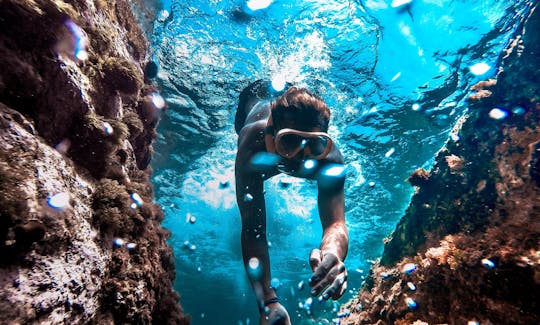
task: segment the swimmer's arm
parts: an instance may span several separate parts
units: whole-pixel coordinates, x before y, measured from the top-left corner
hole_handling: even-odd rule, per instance
[[[319,185],[318,206],[323,232],[323,237],[320,245],[320,249],[323,254],[328,252],[333,253],[342,261],[344,261],[348,250],[348,232],[345,221],[344,214],[344,191],[343,186],[341,183],[339,187],[333,188],[321,188]]]
[[[259,279],[250,277],[250,281],[254,289],[260,303],[271,298],[275,298],[275,293],[270,287],[270,269],[267,238],[266,235],[266,211],[264,194],[263,189],[263,179],[260,173],[252,171],[249,167],[249,163],[253,155],[261,150],[257,137],[253,132],[260,132],[250,128],[241,130],[238,146],[238,150],[235,163],[236,195],[237,201],[240,211],[242,224],[241,239],[242,250],[244,265],[249,275],[249,260],[254,257],[258,259],[261,270],[261,275]]]
[[[320,248],[323,253],[328,252],[332,252],[343,262],[348,252],[348,233],[345,221],[344,212],[344,178],[331,187],[322,186],[318,182],[318,206],[320,218],[323,230],[323,237],[321,243]],[[338,148],[335,145],[324,163],[344,164],[343,156]]]
[[[326,182],[322,187],[320,181],[318,184],[318,205],[321,223],[323,230],[323,235],[319,249],[312,250],[310,257],[310,265],[313,271],[313,275],[310,279],[311,293],[314,295],[322,295],[323,300],[331,298],[335,300],[339,299],[343,294],[347,287],[347,271],[344,262],[348,249],[348,232],[345,221],[344,214],[344,178],[338,181],[330,188]],[[326,162],[342,164],[343,160],[338,150],[335,150]]]

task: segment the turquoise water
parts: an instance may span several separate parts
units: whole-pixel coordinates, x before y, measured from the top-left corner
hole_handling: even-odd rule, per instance
[[[350,235],[350,245],[346,264],[349,271],[349,290],[339,302],[345,302],[359,290],[373,260],[381,255],[384,238],[390,234],[406,207],[414,189],[404,181],[409,173],[419,167],[429,168],[433,154],[443,146],[454,123],[467,109],[464,99],[470,85],[495,75],[499,57],[530,1],[460,1],[438,0],[388,1],[377,0],[361,1],[270,1],[268,8],[250,11],[244,1],[202,1],[164,1],[164,10],[156,21],[152,39],[153,57],[160,67],[157,80],[170,107],[161,117],[153,162],[156,199],[165,209],[165,226],[173,233],[170,242],[175,252],[177,276],[175,286],[185,311],[192,315],[193,324],[258,324],[257,305],[243,268],[240,244],[240,219],[234,193],[234,161],[237,137],[234,131],[233,120],[239,92],[250,82],[261,78],[286,81],[308,88],[323,97],[333,111],[330,131],[344,154],[347,170],[346,193],[346,217]],[[278,175],[265,183],[266,191],[272,276],[282,302],[289,311],[293,324],[325,324],[336,317],[337,303],[314,301],[309,309],[304,307],[310,291],[300,285],[310,277],[308,253],[320,244],[321,230],[316,205],[316,183]]]

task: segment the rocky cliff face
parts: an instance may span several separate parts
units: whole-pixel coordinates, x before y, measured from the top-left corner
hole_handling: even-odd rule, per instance
[[[417,189],[404,216],[387,242],[380,263],[373,266],[370,280],[355,299],[342,308],[342,313],[349,316],[343,319],[342,324],[540,324],[540,172],[540,34],[540,12],[531,8],[531,14],[501,57],[497,78],[476,84],[471,91],[468,114],[462,118],[445,147],[441,150],[431,171],[418,170],[412,174],[409,180]]]
[[[0,74],[0,323],[189,323],[177,302],[178,295],[173,291],[174,265],[171,248],[165,244],[169,234],[160,225],[164,213],[153,201],[153,190],[149,182],[151,147],[162,99],[144,75],[148,45],[134,18],[128,1],[76,0],[5,0],[0,3],[0,55],[3,64]]]

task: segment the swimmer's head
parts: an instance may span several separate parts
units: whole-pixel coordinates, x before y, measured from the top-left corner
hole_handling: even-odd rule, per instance
[[[286,128],[290,128],[302,131],[318,131],[327,132],[330,118],[330,111],[328,107],[321,98],[307,90],[295,87],[291,87],[272,104],[272,116],[273,124],[276,130]]]

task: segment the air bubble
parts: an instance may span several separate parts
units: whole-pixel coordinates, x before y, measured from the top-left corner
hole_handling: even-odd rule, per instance
[[[317,163],[317,161],[313,159],[309,159],[304,162],[304,168],[310,170],[308,169],[312,169],[316,167]]]
[[[113,242],[114,246],[118,247],[122,247],[125,243],[125,241],[124,240],[120,238],[117,238],[113,240]]]
[[[262,274],[262,270],[259,259],[255,257],[252,257],[248,262],[248,274],[252,280],[256,281],[260,278]]]
[[[53,208],[58,210],[62,210],[66,209],[69,205],[69,202],[70,198],[69,193],[63,192],[56,194],[48,198],[47,202],[49,206]]]
[[[489,112],[489,116],[494,119],[499,120],[504,119],[508,116],[508,112],[506,110],[499,108],[494,108]]]
[[[246,4],[249,9],[254,11],[267,8],[272,2],[272,0],[248,0]]]
[[[391,5],[392,8],[396,8],[410,3],[413,1],[411,0],[393,0],[391,4]]]
[[[395,150],[396,149],[392,148],[390,149],[385,153],[385,157],[387,158],[391,156],[395,151]]]
[[[483,258],[481,262],[483,266],[489,269],[491,269],[495,267],[495,263],[493,262],[489,259],[485,258],[484,260]]]
[[[135,249],[137,246],[137,244],[135,243],[128,243],[127,245],[126,243],[126,248],[129,250]]]
[[[103,124],[104,130],[107,135],[109,135],[113,134],[114,130],[110,123],[107,122],[103,122]]]
[[[490,66],[484,62],[480,62],[469,67],[470,71],[475,75],[482,75],[489,71],[491,68],[491,66]]]
[[[136,193],[132,193],[131,195],[131,199],[133,200],[137,207],[138,206],[142,206],[144,202],[143,201],[139,194]]]
[[[408,296],[405,300],[405,301],[407,305],[410,309],[414,309],[418,306],[417,305],[416,301],[409,297]]]
[[[272,80],[271,85],[272,83],[272,87],[275,91],[279,92],[285,89],[286,82],[285,78],[281,75],[276,75]]]
[[[409,274],[415,271],[416,269],[416,264],[412,263],[408,263],[404,265],[402,271],[404,273]]]
[[[165,107],[166,103],[163,97],[158,93],[154,92],[151,96],[152,98],[152,102],[156,108],[161,109]]]
[[[253,197],[250,193],[246,193],[244,196],[244,200],[245,202],[249,202],[253,201]]]

